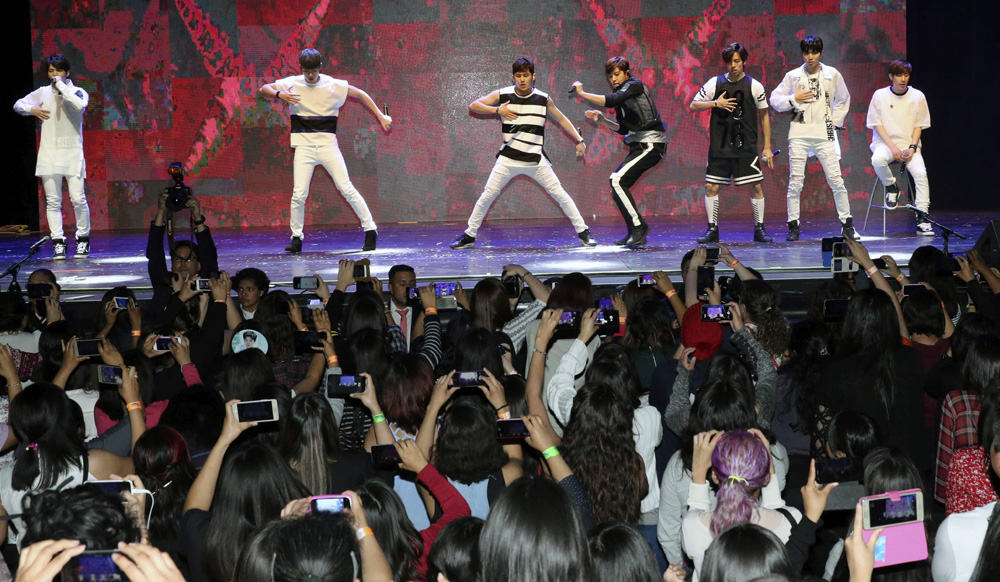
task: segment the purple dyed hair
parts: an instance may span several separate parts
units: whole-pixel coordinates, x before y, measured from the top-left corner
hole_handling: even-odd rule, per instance
[[[759,503],[753,494],[769,482],[770,453],[759,438],[747,431],[735,430],[726,432],[720,439],[712,455],[712,465],[720,485],[717,494],[717,507],[713,513],[710,525],[710,531],[713,538],[731,525],[739,523],[749,523]]]

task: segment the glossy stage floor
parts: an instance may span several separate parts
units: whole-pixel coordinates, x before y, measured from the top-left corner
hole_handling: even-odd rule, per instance
[[[625,282],[638,273],[659,270],[678,275],[682,254],[696,246],[695,239],[705,231],[701,217],[653,217],[647,246],[634,250],[616,246],[611,242],[625,233],[619,219],[605,218],[590,224],[599,246],[591,248],[581,246],[568,221],[562,219],[523,221],[489,221],[480,231],[475,249],[451,250],[448,245],[466,226],[459,223],[381,224],[376,252],[360,252],[364,234],[356,226],[309,227],[301,255],[284,253],[289,234],[283,228],[213,229],[221,267],[231,274],[248,265],[262,268],[277,285],[289,285],[293,276],[318,273],[328,280],[336,279],[337,259],[370,257],[372,274],[384,280],[390,266],[401,262],[413,266],[421,281],[471,281],[499,274],[506,263],[520,263],[540,277],[581,270],[603,285]],[[55,271],[63,288],[81,300],[119,284],[138,289],[149,286],[144,255],[147,237],[144,231],[104,231],[92,233],[92,252],[88,259],[53,261],[50,243],[22,267],[19,281],[23,287],[29,272],[42,266]],[[749,217],[721,221],[722,239],[742,262],[763,272],[768,279],[817,279],[831,276],[821,267],[820,238],[839,234],[839,224],[834,215],[804,217],[800,242],[784,242],[785,224],[770,218],[768,226],[776,242],[758,245],[752,241],[753,227]],[[886,236],[882,235],[881,212],[874,209],[863,241],[873,256],[889,254],[902,266],[916,247],[927,244],[942,246],[943,240],[937,228],[935,237],[915,236],[913,214],[902,209],[888,213]],[[950,250],[956,252],[972,248],[992,216],[972,213],[942,213],[934,219],[968,237],[967,241],[951,237]],[[35,235],[0,236],[0,270],[19,260],[39,237]],[[180,228],[179,238],[187,238],[187,226]],[[865,216],[855,217],[860,230]],[[0,282],[5,289],[10,277]]]

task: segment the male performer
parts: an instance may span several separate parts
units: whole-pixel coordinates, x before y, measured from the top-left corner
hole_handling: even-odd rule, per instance
[[[890,162],[897,161],[905,165],[906,169],[913,178],[915,189],[915,206],[925,214],[929,209],[929,189],[926,168],[920,151],[922,130],[930,127],[930,117],[925,96],[921,91],[908,86],[912,67],[908,61],[896,60],[889,65],[888,74],[891,85],[878,90],[874,93],[868,109],[867,126],[873,130],[871,149],[873,153],[871,161],[876,173],[886,188],[885,205],[890,208],[896,207],[899,188],[889,167]],[[921,215],[917,220],[916,231],[918,235],[933,236],[931,224]]]
[[[711,109],[709,158],[706,173],[706,188],[705,203],[708,220],[708,229],[703,237],[697,239],[699,243],[719,243],[719,185],[731,183],[750,186],[752,207],[755,224],[754,237],[755,242],[773,242],[764,227],[764,195],[761,186],[763,175],[760,165],[761,160],[773,168],[770,139],[770,127],[765,91],[761,83],[745,74],[744,68],[748,55],[747,49],[735,41],[723,49],[722,57],[728,68],[728,73],[711,78],[701,89],[689,106],[692,111]],[[761,126],[763,133],[763,153],[757,157],[757,110],[761,115]]]
[[[76,218],[76,259],[89,256],[90,213],[84,190],[86,169],[83,147],[83,115],[89,101],[88,93],[70,81],[70,62],[61,54],[54,54],[46,60],[49,85],[39,88],[16,102],[13,109],[23,116],[32,115],[43,121],[35,175],[41,177],[46,199],[46,215],[54,247],[53,260],[65,260],[67,255],[67,245],[63,230],[62,206],[62,182],[65,177]]]
[[[504,145],[497,155],[497,160],[469,219],[467,230],[449,245],[454,249],[473,248],[478,230],[492,203],[509,181],[519,175],[529,176],[543,187],[560,206],[573,225],[582,244],[594,247],[596,243],[573,200],[563,188],[543,150],[546,120],[549,113],[576,142],[576,156],[584,156],[587,147],[577,130],[558,109],[548,95],[534,88],[535,75],[533,62],[525,58],[520,58],[512,64],[513,85],[493,92],[476,100],[468,106],[471,112],[483,115],[498,115],[502,120],[502,134]]]
[[[375,250],[377,235],[376,225],[363,198],[350,181],[344,160],[339,148],[336,133],[339,111],[349,97],[358,98],[374,113],[385,131],[391,128],[392,118],[382,113],[367,93],[343,81],[319,73],[323,58],[316,49],[307,48],[302,51],[299,58],[302,74],[281,79],[260,88],[260,93],[267,97],[280,99],[289,104],[291,116],[291,146],[295,149],[292,193],[290,213],[291,241],[285,250],[292,253],[300,253],[302,246],[305,206],[315,165],[322,164],[333,178],[334,183],[360,219],[365,233],[364,251]]]
[[[573,90],[587,101],[596,105],[615,108],[616,121],[608,120],[602,112],[597,110],[589,110],[584,113],[588,119],[602,123],[617,133],[625,136],[624,141],[630,148],[629,153],[622,164],[610,176],[612,196],[629,230],[625,237],[615,241],[617,245],[634,246],[644,245],[649,228],[636,207],[630,188],[645,171],[653,167],[661,160],[666,148],[665,126],[661,120],[656,107],[645,85],[631,74],[629,61],[622,57],[613,57],[606,62],[605,71],[609,83],[614,90],[612,94],[602,95],[586,93],[579,81],[574,82]]]
[[[850,104],[850,95],[841,75],[836,69],[820,62],[823,49],[823,39],[810,35],[800,42],[804,65],[786,73],[782,82],[770,95],[770,104],[777,112],[794,111],[789,131],[789,154],[790,176],[787,194],[788,226],[787,241],[799,240],[800,195],[803,186],[806,162],[810,153],[814,154],[821,163],[832,191],[844,236],[860,240],[854,228],[850,208],[848,193],[841,174],[839,142],[835,131],[842,129]]]

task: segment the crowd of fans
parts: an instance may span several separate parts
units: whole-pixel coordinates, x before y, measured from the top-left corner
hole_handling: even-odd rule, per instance
[[[703,247],[686,254],[677,286],[659,271],[651,287],[630,283],[610,299],[620,320],[609,328],[588,277],[578,272],[543,282],[518,264],[455,294],[457,309],[446,308],[409,266],[391,268],[387,292],[352,261],[340,260],[335,286],[324,281],[302,296],[271,288],[267,274],[254,267],[220,273],[209,227],[199,224],[194,242],[178,242],[164,261],[162,200],[146,251],[154,299],[142,310],[131,290],[119,286],[104,295],[101,321],[89,321],[61,303],[57,277],[42,268],[28,278],[42,296],[0,293],[0,444],[0,513],[5,521],[0,580],[48,581],[67,568],[84,569],[83,553],[117,550],[110,559],[130,581],[408,582],[789,581],[820,579],[843,581],[997,580],[1000,563],[988,557],[1000,546],[1000,519],[994,519],[1000,476],[1000,277],[972,250],[955,265],[934,246],[916,249],[904,274],[888,256],[877,266],[861,243],[846,240],[859,272],[835,276],[818,288],[807,318],[792,322],[783,314],[774,288],[720,244],[719,261],[736,272],[724,285],[699,290],[695,273],[709,258]],[[816,465],[845,457],[860,459],[859,496],[921,489],[928,558],[875,568],[877,534],[864,540],[861,505],[829,503],[844,484],[823,483]],[[273,400],[276,422],[239,419],[234,403]],[[730,319],[707,322],[701,305],[729,305]],[[522,437],[498,438],[498,426],[521,419]],[[315,497],[332,495],[344,510],[326,512]],[[835,317],[826,300],[847,300],[846,313]],[[130,481],[121,492],[103,481]]]

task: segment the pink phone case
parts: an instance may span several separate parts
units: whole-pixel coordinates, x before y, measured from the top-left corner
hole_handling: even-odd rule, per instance
[[[876,543],[874,564],[875,568],[924,560],[928,557],[928,552],[925,527],[923,522],[911,523],[884,527],[879,538]],[[909,490],[889,492],[883,495],[870,496],[861,499],[878,498],[887,496],[894,501],[899,501],[901,495],[920,491],[918,488]],[[867,543],[874,530],[863,530],[863,538]]]

